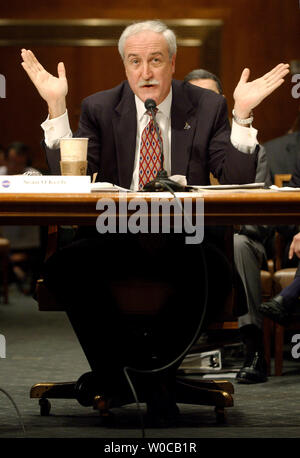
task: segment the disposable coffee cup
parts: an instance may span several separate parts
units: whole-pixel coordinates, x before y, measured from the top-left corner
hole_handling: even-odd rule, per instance
[[[61,157],[60,166],[62,175],[76,175],[86,175],[87,171],[87,154],[88,138],[61,138],[60,141],[60,151]]]
[[[87,161],[60,161],[61,175],[66,176],[81,176],[86,175],[87,171]]]
[[[60,141],[60,148],[61,160],[62,162],[69,161],[87,161],[87,156],[88,138],[61,138]]]

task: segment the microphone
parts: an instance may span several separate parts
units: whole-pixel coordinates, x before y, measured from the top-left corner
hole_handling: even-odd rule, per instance
[[[158,137],[160,152],[161,161],[160,162],[161,165],[156,178],[148,183],[143,187],[143,191],[150,192],[154,191],[159,192],[166,190],[170,191],[173,195],[173,192],[182,192],[186,191],[186,187],[170,179],[167,174],[163,167],[163,146],[161,138],[159,131],[159,127],[156,118],[155,110],[156,106],[156,102],[152,99],[146,99],[144,104],[147,111],[150,111],[153,121],[154,126]]]

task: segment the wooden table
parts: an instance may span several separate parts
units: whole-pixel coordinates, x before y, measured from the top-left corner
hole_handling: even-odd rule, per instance
[[[63,224],[94,225],[101,211],[96,209],[98,199],[110,199],[115,202],[117,215],[119,211],[119,199],[127,201],[132,199],[145,200],[150,204],[152,199],[173,199],[170,193],[129,193],[120,197],[118,193],[101,192],[86,194],[0,194],[0,224],[36,225]],[[192,199],[195,209],[196,199],[204,198],[205,224],[223,225],[242,224],[300,224],[300,192],[280,192],[260,189],[262,190],[248,190],[220,191],[212,190],[194,193],[176,193],[181,200]],[[128,211],[128,216],[133,212]]]
[[[152,199],[174,199],[169,193],[129,193],[122,197],[117,193],[63,194],[2,194],[0,196],[0,224],[36,225],[95,225],[101,211],[96,209],[96,205],[99,199],[109,199],[116,204],[116,213],[119,218],[120,198],[124,202],[134,199],[138,201],[145,200],[150,204]],[[276,192],[267,190],[247,191],[223,191],[208,191],[196,193],[178,193],[177,195],[181,200],[192,199],[193,204],[193,213],[195,212],[197,199],[204,198],[205,224],[223,225],[244,224],[292,224],[300,223],[300,192]],[[195,404],[214,405],[218,420],[224,420],[224,408],[233,406],[233,385],[225,381],[218,382],[212,381],[208,383],[201,381],[198,386],[193,385],[187,386],[188,382],[185,378],[184,385],[186,392],[180,391],[180,380],[178,387],[177,402],[191,402]],[[43,398],[45,403],[48,397],[73,397],[68,393],[63,395],[71,384],[48,383],[35,385],[31,390],[31,397]],[[58,389],[62,390],[59,395],[50,395]],[[71,387],[74,393],[75,382]]]

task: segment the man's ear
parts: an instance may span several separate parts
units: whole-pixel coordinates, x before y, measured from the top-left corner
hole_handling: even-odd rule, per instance
[[[172,69],[172,74],[176,73],[175,72],[175,68],[176,54],[174,54],[171,59]]]

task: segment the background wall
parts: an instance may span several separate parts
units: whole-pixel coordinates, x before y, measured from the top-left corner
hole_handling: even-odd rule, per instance
[[[112,0],[108,2],[103,0],[53,0],[51,2],[39,0],[12,0],[1,3],[1,18],[22,19],[105,18],[144,19],[207,18],[224,20],[222,35],[220,73],[228,103],[230,112],[232,108],[232,94],[244,67],[249,67],[251,71],[251,79],[261,76],[278,63],[300,58],[300,13],[299,0],[218,0]],[[44,155],[40,145],[42,134],[40,123],[45,119],[47,112],[46,104],[39,97],[20,64],[20,49],[16,47],[0,47],[0,73],[6,77],[7,90],[5,99],[0,99],[0,144],[6,145],[13,140],[21,140],[30,145],[34,158],[34,165],[41,168],[45,167]],[[44,66],[51,72],[56,72],[56,65],[61,60],[65,61],[69,82],[68,104],[72,128],[76,131],[81,99],[96,91],[111,87],[120,82],[125,77],[116,48],[50,47],[36,47],[32,48]],[[259,140],[263,142],[284,134],[291,127],[298,111],[300,99],[293,99],[291,95],[292,84],[290,75],[284,84],[255,110],[255,127],[259,129]],[[201,54],[182,47],[178,52],[176,78],[181,79],[185,73],[196,65],[201,66]]]

